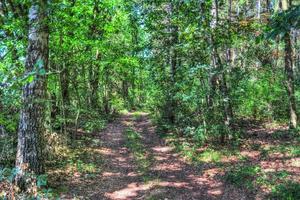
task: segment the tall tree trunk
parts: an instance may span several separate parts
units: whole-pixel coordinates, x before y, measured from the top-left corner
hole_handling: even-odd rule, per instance
[[[44,123],[45,115],[44,117],[46,88],[46,76],[45,72],[48,67],[48,40],[49,36],[47,24],[47,15],[46,11],[47,7],[47,0],[41,0],[39,1],[33,1],[29,13],[29,26],[28,45],[26,61],[25,63],[26,73],[37,72],[35,79],[31,82],[24,85],[23,89],[22,104],[23,106],[21,110],[18,135],[18,142],[16,162],[16,166],[18,170],[16,177],[16,182],[22,189],[26,188],[24,177],[27,172],[33,172],[40,175],[44,171],[43,158],[43,151],[42,153],[43,145]]]
[[[130,15],[131,33],[133,47],[131,53],[132,57],[136,57],[138,56],[139,48],[139,23],[137,18],[136,15]],[[137,76],[139,76],[139,73],[136,73],[136,67],[132,67],[131,70],[130,86],[131,86],[129,91],[128,91],[130,95],[130,108],[135,109],[135,105],[138,98],[136,92],[136,79],[138,79],[141,77],[134,78]],[[133,6],[131,10],[131,12],[134,12],[135,6]]]
[[[99,104],[98,100],[99,100],[98,96],[99,84],[100,79],[99,64],[97,63],[100,59],[100,54],[98,49],[97,49],[95,57],[95,61],[90,68],[89,75],[90,87],[91,91],[90,95],[91,101],[91,107],[97,109],[95,110],[99,111]]]
[[[177,56],[176,45],[178,42],[178,28],[177,26],[173,26],[171,29],[171,40],[170,57],[170,69],[171,75],[170,73],[171,79],[170,95],[169,120],[172,124],[175,123],[175,113],[176,103],[174,98],[175,94],[176,75],[177,67],[178,63],[177,62]]]
[[[105,114],[108,115],[110,112],[110,102],[111,98],[110,100],[111,91],[108,90],[112,87],[110,87],[111,83],[110,85],[110,76],[109,67],[111,66],[105,66],[103,70],[104,70],[104,89],[103,93],[104,91],[103,98],[103,109]]]
[[[89,69],[89,84],[90,92],[89,96],[90,102],[90,106],[94,108],[98,111],[99,111],[98,93],[99,85],[99,66],[98,62],[99,62],[101,56],[98,49],[96,51],[94,63],[93,61]],[[90,34],[91,40],[95,40],[102,31],[98,30],[97,23],[97,18],[100,13],[100,6],[99,8],[100,3],[98,0],[94,0],[94,4],[93,13],[92,23],[90,27]]]
[[[168,89],[168,101],[166,106],[167,112],[168,121],[173,124],[174,122],[175,124],[175,113],[176,103],[174,98],[175,94],[175,88],[176,78],[177,64],[178,66],[177,59],[177,54],[176,45],[178,42],[178,27],[172,23],[172,17],[174,13],[174,8],[173,6],[170,2],[167,7],[167,20],[168,22],[167,27],[169,35],[169,55],[168,60],[170,68],[170,80],[171,78],[170,86]]]
[[[218,75],[214,75],[211,80],[211,88],[212,88],[211,92],[212,96],[218,86],[219,87],[222,97],[221,102],[223,115],[224,117],[223,123],[226,128],[226,132],[224,130],[221,136],[221,142],[224,143],[226,139],[227,134],[226,134],[228,129],[229,130],[231,125],[232,115],[233,115],[231,103],[229,95],[229,91],[226,78],[226,70],[224,70],[224,67],[221,59],[219,55],[218,49],[214,35],[212,35],[211,44],[212,42],[212,63],[215,70],[217,74],[221,72],[220,76]],[[218,0],[214,0],[212,6],[211,14],[212,14],[211,28],[212,28],[214,34],[215,30],[218,26],[218,14],[219,16]],[[231,52],[229,48],[228,48],[226,53],[227,55],[227,61],[230,65],[231,59]],[[231,1],[229,1],[229,8],[228,10],[229,12],[228,19],[230,23],[231,17]]]
[[[210,90],[208,97],[208,104],[210,108],[211,112],[209,113],[213,114],[214,104],[214,98],[218,84],[218,77],[216,72],[217,68],[217,51],[215,43],[214,33],[217,26],[218,16],[218,4],[217,0],[213,0],[212,3],[211,14],[212,18],[210,24],[211,30],[212,28],[212,33],[210,38],[211,48],[212,53],[211,54],[211,68],[209,80],[210,88],[209,86]]]
[[[225,125],[229,127],[231,127],[231,122],[233,118],[233,113],[232,104],[231,102],[229,89],[228,87],[226,74],[227,70],[223,70],[222,68],[222,88],[224,107],[225,121]],[[226,59],[227,65],[231,66],[232,64],[232,50],[229,46],[226,51]],[[232,13],[232,0],[229,0],[228,11],[228,22],[231,27]],[[222,65],[221,62],[220,64]]]
[[[286,86],[288,94],[289,102],[290,128],[293,129],[297,127],[297,122],[296,103],[294,87],[294,82],[293,61],[293,52],[292,47],[291,36],[290,32],[288,32],[284,35],[285,51],[285,68],[286,82]],[[279,10],[282,11],[288,10],[289,8],[292,4],[292,0],[281,0],[279,3]]]
[[[90,99],[91,107],[95,108],[97,111],[99,107],[98,98],[99,80],[99,68],[97,64],[94,65],[92,65],[89,69],[89,75],[90,93]]]
[[[294,79],[293,64],[292,47],[290,35],[289,33],[286,33],[284,38],[285,46],[285,69],[286,79],[286,84],[289,100],[289,106],[290,124],[290,128],[294,129],[295,128],[297,127],[297,122],[296,103],[294,87]]]

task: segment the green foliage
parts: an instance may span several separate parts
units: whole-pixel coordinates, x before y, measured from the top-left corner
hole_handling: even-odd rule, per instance
[[[146,150],[142,143],[141,135],[137,132],[131,129],[127,129],[126,132],[126,145],[130,150],[133,155],[136,162],[137,163],[139,172],[143,174],[144,175],[146,175],[152,162],[151,159],[152,159],[148,154],[146,151]]]
[[[221,152],[210,149],[205,150],[203,153],[200,154],[198,159],[204,162],[209,162],[207,163],[215,162],[219,162],[222,156]]]
[[[88,132],[86,133],[91,133],[102,130],[105,126],[106,125],[106,121],[98,119],[93,119],[95,120],[90,120],[85,122],[82,127],[83,127],[84,131]]]
[[[18,172],[16,168],[4,168],[0,169],[0,182],[5,181],[7,181],[12,184],[14,181],[14,177],[16,176],[17,172]]]
[[[232,169],[226,173],[225,180],[233,184],[238,187],[245,187],[249,189],[254,189],[255,185],[255,181],[256,177],[259,177],[261,172],[261,168],[258,166],[254,166],[256,165],[252,166],[239,166],[235,168]]]
[[[188,136],[192,136],[195,140],[196,141],[200,144],[204,143],[208,137],[208,133],[207,135],[205,127],[201,126],[200,126],[196,128],[194,127],[186,127],[184,130],[184,134]]]
[[[54,199],[56,195],[53,193],[52,189],[48,188],[47,187],[48,183],[47,181],[48,179],[46,174],[38,175],[36,175],[32,173],[28,173],[25,175],[26,183],[30,185],[30,188],[27,189],[27,191],[20,192],[15,184],[15,183],[14,179],[18,172],[18,168],[1,168],[0,171],[0,182],[1,186],[0,191],[0,198],[3,199],[9,199],[13,198],[22,199]]]
[[[5,130],[6,131],[9,133],[15,133],[17,128],[17,123],[16,116],[14,115],[8,115],[8,113],[5,117],[2,112],[0,115],[0,126],[2,126]]]
[[[291,30],[294,29],[298,29],[300,26],[300,6],[295,6],[285,11],[279,12],[278,12],[272,16],[269,26],[269,30],[270,29],[268,37],[274,39],[277,37],[275,36],[279,36],[282,38],[285,34],[290,33]]]
[[[45,70],[45,64],[40,58],[31,69],[25,72],[25,61],[27,56],[28,32],[27,14],[30,4],[28,0],[15,0],[2,2],[0,16],[0,126],[6,130],[7,135],[0,139],[0,167],[13,165],[16,155],[16,141],[20,110],[26,106],[22,100],[22,89],[25,85],[29,87],[42,76],[47,76],[47,85],[45,99],[37,99],[44,104],[47,149],[50,153],[46,160],[65,169],[69,167],[73,173],[92,175],[98,171],[97,161],[91,161],[93,153],[84,148],[87,144],[93,147],[98,146],[101,141],[89,137],[101,130],[123,110],[133,111],[144,110],[151,113],[157,126],[157,132],[166,138],[172,140],[177,151],[190,161],[200,164],[205,163],[219,164],[226,152],[217,148],[226,144],[235,148],[243,145],[242,122],[253,119],[263,121],[288,123],[290,100],[286,91],[286,76],[283,68],[286,54],[282,41],[276,39],[289,34],[293,40],[292,49],[295,78],[299,76],[299,39],[292,33],[300,27],[300,7],[298,2],[293,1],[294,5],[288,11],[274,12],[274,6],[266,5],[266,1],[261,1],[262,13],[259,13],[253,1],[244,0],[234,1],[191,0],[179,1],[120,0],[50,1],[47,10],[49,20],[45,21],[49,30],[49,67]],[[252,188],[259,184],[274,185],[277,179],[284,179],[290,176],[284,173],[276,174],[270,181],[258,166],[238,166],[227,173],[226,180],[236,185]],[[142,135],[129,128],[126,132],[126,144],[132,153],[141,173],[146,173],[151,165],[151,157],[144,147]],[[268,158],[269,154],[279,152],[292,157],[300,156],[300,150],[296,143],[284,144],[266,148],[254,142],[250,149],[261,151],[262,158]],[[293,138],[298,130],[293,132],[272,134],[271,139],[279,141]],[[299,108],[300,96],[300,79],[294,80],[296,104]],[[47,177],[37,177],[37,184],[44,187]],[[142,119],[142,113],[134,112],[133,117],[136,123]],[[241,156],[239,161],[246,162],[250,158]],[[218,12],[213,11],[213,4],[217,2]],[[281,193],[283,186],[279,186],[274,193]],[[262,177],[256,179],[257,173]],[[295,198],[286,196],[282,198]],[[199,148],[205,149],[199,152]]]
[[[288,181],[288,182],[281,184],[278,185],[274,187],[270,196],[269,199],[276,200],[295,200],[300,199],[300,184],[296,182]]]
[[[14,163],[16,155],[16,138],[11,136],[6,136],[1,138],[0,139],[0,167],[3,166],[12,166]]]
[[[84,174],[93,174],[97,172],[97,171],[96,167],[94,163],[87,163],[79,159],[74,160],[76,161],[72,161],[69,163],[70,167],[72,167],[74,171],[74,172],[78,172]]]

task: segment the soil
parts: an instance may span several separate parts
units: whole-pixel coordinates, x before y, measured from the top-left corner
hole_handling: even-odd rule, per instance
[[[100,172],[92,177],[88,177],[81,175],[75,176],[67,183],[68,192],[61,195],[61,199],[84,199],[117,200],[143,200],[203,200],[218,199],[223,200],[264,199],[264,195],[259,191],[255,194],[239,188],[225,182],[223,177],[225,172],[224,169],[214,164],[193,165],[176,152],[173,147],[169,145],[155,133],[155,128],[145,112],[138,118],[131,113],[123,115],[113,122],[109,124],[106,129],[94,135],[95,139],[101,140],[100,145],[92,146],[94,154],[99,154],[102,160],[99,165]],[[129,127],[141,134],[142,145],[146,149],[147,155],[151,163],[147,172],[141,173],[132,153],[126,144],[126,131]],[[281,159],[279,155],[274,155],[275,157],[267,159],[262,158],[259,151],[253,150],[245,147],[240,153],[248,158],[247,162],[259,164],[264,168],[284,168],[289,171],[288,165],[281,164],[289,161]],[[254,143],[257,142],[261,145],[268,145],[267,134],[265,130],[255,129],[257,127],[252,127],[248,133],[251,137],[248,142]],[[236,157],[229,157],[221,161],[226,165],[230,166],[236,163]],[[291,170],[296,173],[295,178],[300,177],[299,167],[292,167]],[[265,132],[265,136],[258,133]]]

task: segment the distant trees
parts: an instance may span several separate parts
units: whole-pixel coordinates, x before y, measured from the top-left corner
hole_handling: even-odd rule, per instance
[[[146,27],[150,38],[149,45],[151,52],[150,56],[152,76],[159,91],[153,94],[164,94],[156,97],[161,100],[156,104],[160,109],[160,116],[164,119],[168,118],[175,127],[185,128],[191,126],[197,128],[207,134],[217,134],[224,143],[229,139],[234,132],[233,128],[236,119],[249,116],[260,119],[265,117],[278,119],[282,117],[291,119],[291,128],[296,127],[297,120],[293,68],[293,45],[286,34],[285,39],[285,50],[278,49],[274,42],[265,39],[264,35],[269,34],[265,31],[268,27],[268,21],[277,7],[292,4],[292,1],[276,2],[258,0],[238,2],[229,0],[225,1],[211,0],[213,1],[200,1],[157,3],[145,2],[143,9]],[[289,97],[285,99],[284,107],[278,107],[278,97],[284,95],[283,74],[286,78],[285,83]],[[177,39],[169,43],[172,34],[171,30],[176,30]],[[176,81],[172,84],[171,80],[174,76]],[[175,106],[171,103],[170,99],[174,100]],[[281,56],[283,51],[286,56]],[[285,65],[284,74],[282,69]],[[167,86],[171,85],[172,90]],[[200,80],[197,84],[196,80]],[[173,116],[169,114],[173,112]]]

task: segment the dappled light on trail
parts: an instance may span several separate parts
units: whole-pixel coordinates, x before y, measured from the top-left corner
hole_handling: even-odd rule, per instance
[[[90,178],[79,176],[74,176],[68,186],[70,188],[69,193],[62,195],[62,199],[71,199],[75,197],[83,199],[129,200],[134,199],[167,199],[178,200],[201,199],[221,199],[225,197],[228,199],[241,199],[242,193],[234,192],[225,187],[220,175],[224,174],[224,170],[209,165],[200,167],[188,163],[185,159],[154,132],[155,128],[149,119],[146,113],[140,114],[137,116],[130,113],[122,116],[114,122],[109,124],[107,128],[98,134],[99,139],[103,142],[93,150],[102,157],[103,161],[100,167],[101,171]],[[133,152],[131,148],[136,148],[137,152]]]
[[[66,166],[65,170],[56,170],[56,182],[61,181],[61,185],[54,185],[65,189],[60,192],[61,199],[70,199],[77,198],[81,199],[130,200],[138,199],[153,200],[191,200],[196,199],[210,200],[219,199],[223,200],[264,199],[269,195],[271,191],[267,184],[279,184],[284,180],[292,180],[291,184],[300,182],[300,158],[296,143],[285,135],[286,127],[279,127],[271,130],[260,126],[247,127],[241,146],[231,149],[225,149],[221,146],[214,149],[208,146],[192,147],[187,141],[179,137],[176,144],[174,138],[170,137],[161,138],[156,131],[156,127],[152,124],[147,114],[140,114],[128,113],[122,115],[110,124],[103,130],[90,136],[88,140],[84,142],[83,150],[79,150],[77,158],[82,159],[81,162]],[[64,174],[73,174],[63,178]]]

